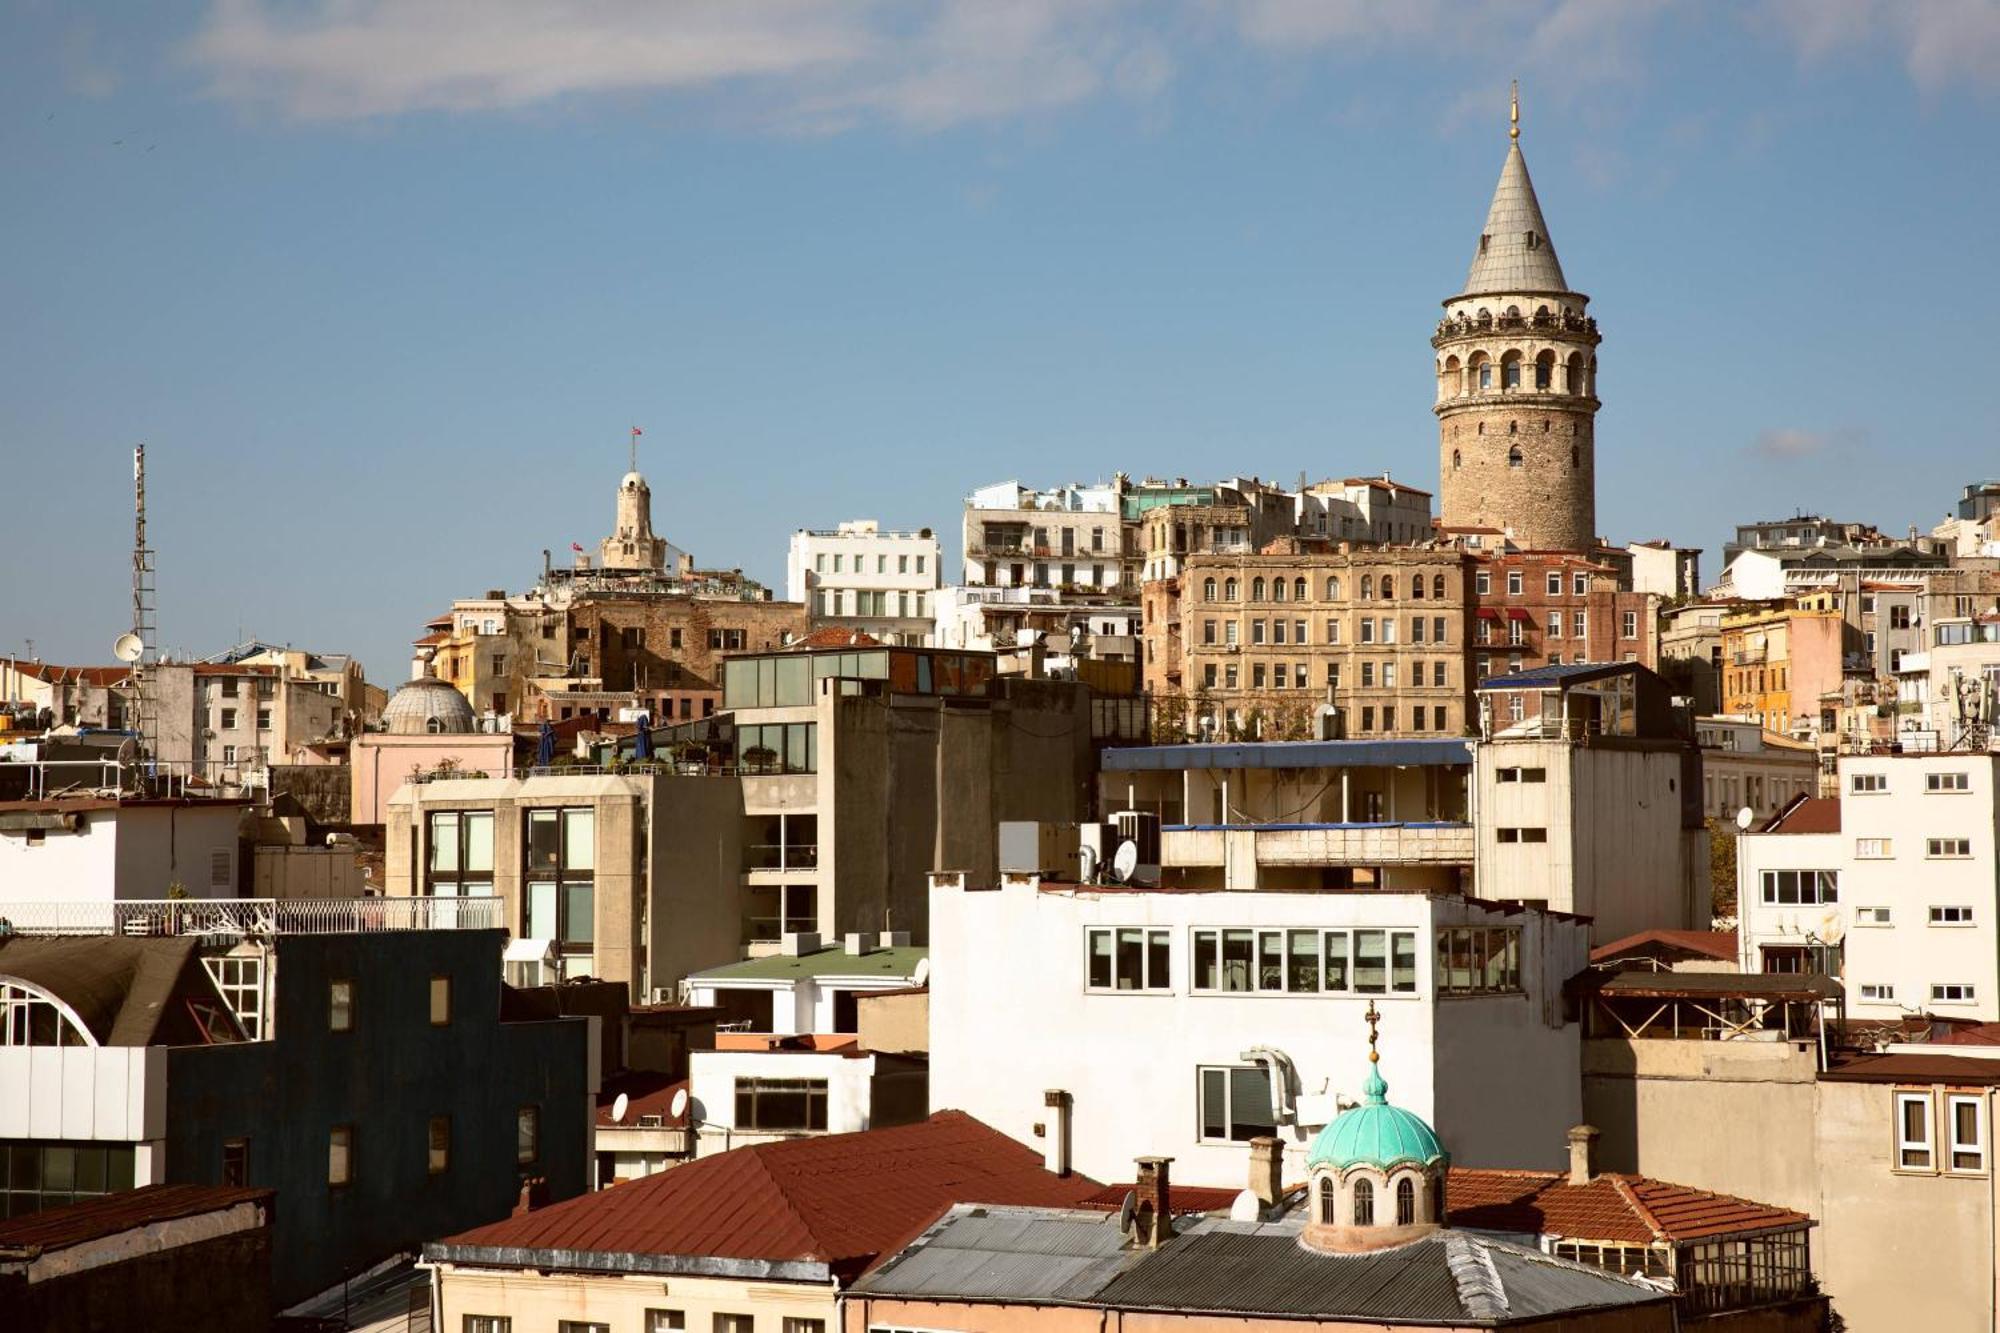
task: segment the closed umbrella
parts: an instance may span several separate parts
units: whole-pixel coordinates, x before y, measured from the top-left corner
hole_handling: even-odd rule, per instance
[[[553,727],[549,721],[545,719],[540,724],[539,736],[536,754],[536,766],[545,768],[553,765],[556,739]]]
[[[633,746],[633,756],[635,760],[649,759],[652,754],[652,745],[650,735],[651,719],[649,713],[641,712],[636,719],[636,727]]]

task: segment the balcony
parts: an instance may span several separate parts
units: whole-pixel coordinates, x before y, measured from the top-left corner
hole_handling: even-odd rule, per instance
[[[88,902],[0,902],[0,934],[47,935],[197,936],[211,938],[258,938],[286,934],[354,934],[412,930],[499,929],[506,925],[501,897],[470,897],[165,899]]]
[[[1257,867],[1322,867],[1412,865],[1452,866],[1472,863],[1475,838],[1471,824],[1452,822],[1198,826],[1171,827],[1162,832],[1162,868],[1196,868],[1226,865],[1233,840],[1248,838]]]

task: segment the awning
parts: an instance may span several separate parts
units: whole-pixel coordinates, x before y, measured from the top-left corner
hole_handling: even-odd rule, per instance
[[[1502,618],[1499,609],[1488,607],[1482,607],[1477,610],[1477,618],[1491,620],[1498,620]]]
[[[1507,619],[1511,621],[1532,622],[1533,618],[1530,612],[1522,608],[1510,607],[1506,609]]]
[[[503,962],[544,962],[554,955],[553,940],[545,938],[522,938],[510,940],[503,951]]]

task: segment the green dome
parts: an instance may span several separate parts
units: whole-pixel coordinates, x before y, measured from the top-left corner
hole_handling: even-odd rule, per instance
[[[1449,1159],[1434,1130],[1418,1115],[1387,1103],[1387,1085],[1372,1062],[1362,1104],[1340,1114],[1318,1134],[1307,1157],[1308,1169],[1326,1165],[1338,1172],[1355,1165],[1368,1165],[1385,1171],[1399,1164],[1412,1163],[1425,1167]]]

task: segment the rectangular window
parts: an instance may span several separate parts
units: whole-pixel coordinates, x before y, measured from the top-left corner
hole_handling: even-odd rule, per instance
[[[1090,990],[1165,991],[1170,989],[1170,930],[1121,927],[1117,928],[1089,928],[1086,933],[1087,972],[1086,983]]]
[[[1501,843],[1528,844],[1541,844],[1547,842],[1547,829],[1543,827],[1499,827],[1497,831],[1497,840]]]
[[[352,1155],[354,1132],[352,1125],[339,1125],[332,1128],[329,1135],[328,1182],[330,1186],[344,1186],[352,1182],[353,1175]]]
[[[1588,592],[1588,576],[1583,573],[1575,573],[1573,577],[1573,596],[1585,596]]]
[[[1578,610],[1573,613],[1573,637],[1584,640],[1587,636],[1587,613],[1582,610]]]
[[[1561,572],[1552,571],[1547,574],[1546,578],[1547,594],[1552,597],[1561,596],[1563,583]]]
[[[1337,619],[1329,618],[1325,622],[1325,643],[1329,645],[1336,645],[1341,644],[1340,623]]]
[[[645,1312],[644,1333],[685,1333],[685,1316],[682,1310],[649,1309]]]
[[[1949,1170],[1954,1173],[1984,1174],[1986,1168],[1986,1151],[1984,1143],[1986,1131],[1985,1100],[1983,1096],[1947,1095],[1946,1100],[1946,1121],[1949,1134]]]
[[[1547,620],[1546,637],[1551,638],[1561,638],[1563,634],[1563,613],[1559,610],[1548,612]]]
[[[511,1317],[467,1314],[463,1318],[462,1329],[464,1333],[511,1333],[512,1327]]]
[[[1929,924],[1936,926],[1969,926],[1973,924],[1973,908],[1968,905],[1946,905],[1944,906],[1931,906],[1928,911]]]
[[[539,1156],[539,1108],[535,1105],[524,1105],[517,1109],[517,1130],[516,1153],[517,1164],[527,1164],[535,1162]]]
[[[557,1320],[557,1333],[610,1333],[610,1325],[605,1322],[570,1320]]]
[[[825,1333],[825,1324],[823,1320],[797,1317],[784,1317],[782,1323],[782,1333]]]
[[[1481,570],[1475,574],[1475,591],[1478,596],[1488,596],[1491,592],[1491,576],[1489,571]]]
[[[1241,1142],[1275,1133],[1276,1123],[1270,1092],[1270,1077],[1262,1065],[1231,1067],[1206,1067],[1198,1069],[1199,1137],[1204,1142]]]
[[[1926,793],[1962,793],[1970,790],[1969,773],[1961,772],[1939,772],[1926,774]]]
[[[1374,642],[1375,620],[1369,617],[1362,617],[1359,622],[1359,642],[1366,644]]]
[[[1859,859],[1888,859],[1893,856],[1892,840],[1887,838],[1858,838],[1855,844],[1855,856]]]
[[[1638,612],[1630,610],[1622,612],[1622,637],[1626,639],[1635,639],[1638,635]]]
[[[1521,570],[1510,570],[1507,576],[1507,594],[1516,597],[1523,595],[1524,578]]]
[[[594,878],[595,830],[593,808],[529,809],[526,822],[526,882],[523,906],[523,935],[528,939],[554,939],[563,952],[588,952],[594,940]]]
[[[1410,625],[1410,642],[1414,644],[1422,644],[1426,642],[1426,620],[1422,617],[1412,617]]]
[[[226,730],[234,729],[237,724],[237,710],[233,708],[224,708],[220,710],[221,720],[221,729]]]
[[[249,1142],[247,1138],[234,1138],[225,1141],[222,1152],[221,1185],[232,1187],[242,1187],[248,1184],[248,1160]]]
[[[494,814],[490,811],[432,811],[427,820],[428,858],[423,889],[428,896],[490,896],[493,891],[493,842]]]
[[[1901,1170],[1929,1171],[1935,1168],[1933,1141],[1933,1100],[1929,1093],[1899,1093],[1895,1094],[1896,1144],[1896,1164]]]
[[[1838,901],[1838,872],[1830,870],[1795,870],[1773,871],[1761,871],[1761,902],[1766,905],[1809,905],[1830,904]]]
[[[1397,622],[1394,617],[1384,617],[1381,621],[1381,641],[1385,644],[1394,644],[1397,640],[1396,630]]]
[[[342,979],[330,982],[328,992],[328,1030],[335,1032],[352,1032],[354,1021],[354,982]]]
[[[1975,986],[1971,983],[1933,983],[1929,989],[1931,1001],[1935,1003],[1969,1004],[1974,1002],[1976,998]]]
[[[1885,983],[1862,983],[1859,988],[1860,997],[1863,1001],[1882,1002],[1893,1002],[1895,998],[1894,985]]]
[[[1850,793],[1855,794],[1880,794],[1888,791],[1887,774],[1877,773],[1854,773],[1850,775]]]
[[[1926,843],[1926,854],[1928,858],[1951,859],[1965,859],[1971,856],[1970,840],[1966,838],[1929,838]]]
[[[1855,918],[1856,926],[1876,927],[1881,926],[1889,926],[1893,924],[1892,909],[1885,906],[1856,907]]]
[[[429,978],[429,1018],[431,1026],[438,1027],[449,1025],[451,1018],[451,978],[444,975],[435,975]]]
[[[430,1118],[428,1125],[428,1173],[432,1175],[442,1174],[448,1170],[450,1149],[451,1125],[449,1116],[437,1116]]]
[[[824,1131],[827,1127],[828,1079],[753,1078],[737,1077],[734,1084],[735,1126],[737,1130],[781,1131]]]
[[[1439,995],[1512,993],[1521,991],[1519,927],[1452,927],[1436,932],[1437,956],[1435,974]]]

